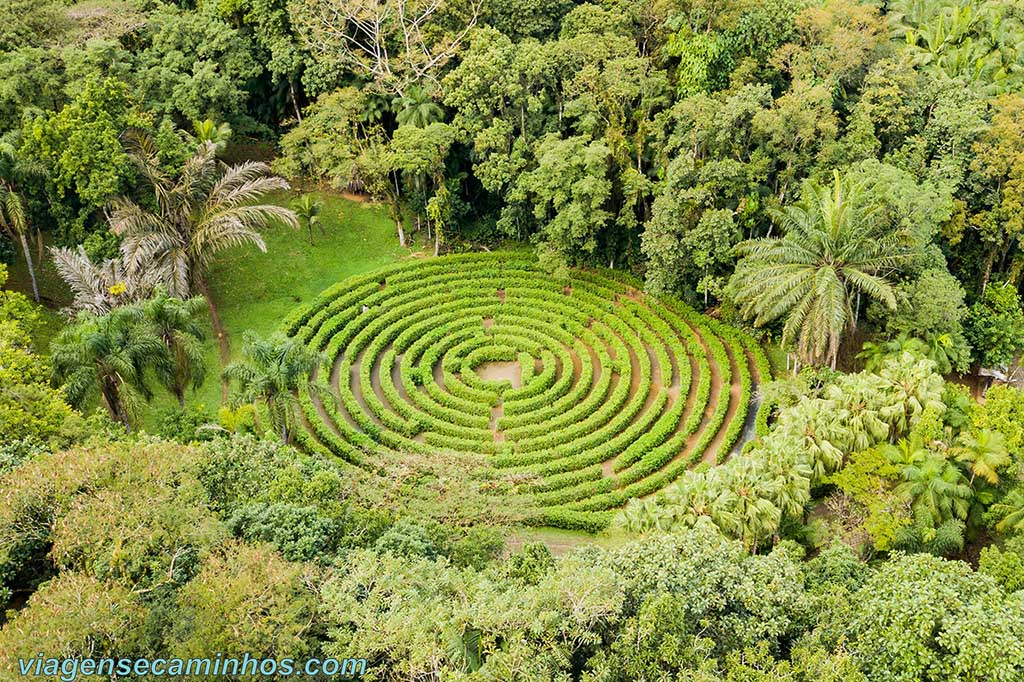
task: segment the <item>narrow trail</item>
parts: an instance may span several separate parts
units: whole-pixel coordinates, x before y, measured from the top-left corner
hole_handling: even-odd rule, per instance
[[[713,356],[705,338],[698,329],[687,323],[703,348],[705,355],[709,360],[708,365],[710,377],[710,388],[708,401],[703,412],[700,424],[693,434],[688,437],[682,449],[668,464],[671,464],[682,458],[690,457],[696,445],[699,441],[708,425],[711,417],[717,409],[720,399],[723,385],[721,373],[716,363],[710,360]],[[694,396],[693,402],[696,398],[696,381],[692,381],[690,394]],[[696,406],[691,403],[689,413]]]
[[[491,408],[490,423],[489,429],[490,428],[494,442],[499,443],[504,442],[505,438],[503,432],[498,428],[499,421],[503,416],[503,402],[500,397],[497,404]]]
[[[446,390],[442,360],[438,360],[432,368],[432,376],[434,381],[442,390]],[[421,385],[420,388],[423,392],[426,392],[426,388]]]
[[[329,384],[334,391],[336,395],[340,395],[340,370],[343,357],[340,353],[335,359],[332,365],[331,374],[329,378]],[[343,403],[339,400],[337,403],[337,411],[344,418],[348,425],[357,431],[362,431],[352,415],[350,415]]]
[[[349,386],[354,397],[359,406],[370,418],[377,425],[383,427],[383,424],[377,415],[369,408],[362,391],[363,389],[360,374],[360,368],[365,360],[366,348],[364,347],[359,353],[355,360],[350,367]],[[380,393],[379,375],[374,373],[371,367],[371,390]],[[375,363],[378,361],[375,357]]]
[[[390,344],[381,352],[376,354],[370,373],[371,386],[379,401],[386,406],[390,404],[382,388],[382,379],[381,381],[383,356],[392,346]]]
[[[695,405],[697,394],[696,387],[700,378],[700,368],[695,358],[688,354],[687,358],[690,364],[690,381],[689,388],[686,398],[680,423],[676,431],[677,434],[683,429],[685,424],[689,419],[693,411]],[[681,386],[681,376],[677,373],[676,380],[669,389],[670,394],[674,394],[677,400]]]
[[[407,403],[411,403],[404,384],[401,379],[401,365],[404,355],[405,354],[397,354],[394,362],[391,368],[391,380],[400,398]]]
[[[645,400],[641,408],[629,423],[629,427],[645,416],[652,408],[658,396],[663,388],[661,368],[657,361],[656,355],[647,343],[642,343],[651,363],[652,371],[649,389]],[[639,376],[636,382],[631,382],[629,402],[635,397],[639,384]],[[672,406],[671,402],[667,402],[663,410],[668,410]]]
[[[726,352],[730,360],[731,380],[729,394],[729,403],[725,417],[721,427],[707,447],[701,461],[711,464],[718,463],[718,453],[721,448],[727,434],[728,426],[736,416],[739,408],[739,401],[742,391],[737,360],[729,346],[725,346]]]
[[[226,368],[230,363],[231,359],[230,344],[227,332],[222,323],[217,306],[208,285],[201,277],[197,283],[197,287],[207,302],[213,328],[218,341],[221,369]],[[221,403],[226,403],[228,398],[229,382],[221,373]]]
[[[323,405],[321,399],[314,391],[310,391],[310,399],[316,410],[321,422],[325,423],[334,433],[340,437],[342,436],[341,432]],[[304,427],[307,431],[312,432],[308,420],[304,411],[300,411]],[[310,375],[310,380],[315,383],[319,375],[320,369],[318,365]]]
[[[638,392],[641,381],[640,372],[640,364],[639,357],[632,345],[626,343],[619,333],[613,331],[626,348],[629,355],[630,363],[630,383],[625,404],[631,404]],[[653,403],[655,395],[653,377],[652,373],[652,379],[651,390],[649,390],[643,406],[629,423],[631,424],[642,418],[643,416]],[[640,344],[646,348],[645,344]],[[621,380],[621,374],[618,379]]]

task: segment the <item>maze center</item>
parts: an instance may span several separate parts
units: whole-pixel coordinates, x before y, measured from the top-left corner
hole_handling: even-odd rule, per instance
[[[762,350],[750,338],[671,299],[654,299],[639,292],[637,284],[612,271],[574,271],[567,282],[545,274],[531,257],[521,254],[496,253],[462,255],[402,264],[339,283],[287,319],[283,329],[325,356],[316,379],[322,390],[301,394],[307,428],[299,440],[307,451],[340,458],[351,465],[369,469],[382,451],[443,456],[447,452],[481,455],[492,469],[515,480],[515,492],[529,500],[531,522],[567,527],[598,528],[629,498],[654,494],[699,462],[721,463],[751,434],[757,411],[750,398],[757,381],[769,371]]]
[[[506,382],[517,389],[522,387],[522,375],[523,369],[518,361],[504,362],[500,361],[487,362],[475,368],[475,370],[481,380],[489,383],[500,384]]]

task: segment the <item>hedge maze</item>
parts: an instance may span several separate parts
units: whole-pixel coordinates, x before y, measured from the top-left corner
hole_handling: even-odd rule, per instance
[[[380,451],[417,452],[443,458],[446,452],[475,453],[506,482],[494,495],[512,492],[528,502],[530,523],[593,530],[606,526],[614,510],[631,498],[654,494],[695,464],[723,462],[739,445],[742,437],[764,423],[751,399],[756,383],[770,372],[763,351],[750,338],[671,299],[654,300],[639,291],[637,282],[614,271],[574,271],[570,280],[557,280],[540,270],[531,255],[487,252],[400,264],[341,282],[284,321],[284,331],[324,354],[324,363],[316,378],[321,390],[300,394],[307,428],[298,438],[303,448],[369,470]]]

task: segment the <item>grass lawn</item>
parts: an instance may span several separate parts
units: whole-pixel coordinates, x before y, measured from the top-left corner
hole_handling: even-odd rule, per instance
[[[615,549],[636,538],[634,538],[615,528],[611,528],[597,535],[584,532],[545,527],[530,527],[525,526],[513,528],[507,538],[507,549],[510,553],[518,551],[527,543],[543,543],[556,555],[561,555],[570,552],[579,545],[596,545],[608,549]]]
[[[39,307],[40,323],[33,331],[33,342],[37,351],[44,354],[48,353],[50,342],[66,324],[66,319],[58,310],[71,302],[71,293],[57,273],[48,251],[44,251],[42,262],[38,262],[38,254],[35,239],[30,242],[43,307]],[[32,295],[31,281],[21,248],[16,244],[17,260],[8,267],[9,279],[6,286],[13,290],[23,293],[31,299]]]
[[[212,294],[228,337],[233,360],[240,356],[244,332],[250,330],[262,336],[274,332],[287,314],[296,306],[309,300],[331,285],[347,277],[370,270],[409,256],[411,252],[398,246],[396,230],[383,208],[351,201],[335,195],[316,193],[324,205],[320,222],[326,234],[315,232],[312,247],[306,231],[294,231],[286,227],[275,227],[263,233],[268,252],[263,253],[252,247],[241,247],[222,252],[207,277]],[[207,351],[209,373],[203,385],[190,400],[191,404],[202,407],[213,417],[221,400],[219,346],[207,319],[208,338]],[[172,396],[164,394],[153,399],[145,421],[147,427],[153,426],[161,411],[175,405]],[[278,203],[287,205],[294,195],[277,197]]]
[[[412,254],[410,250],[399,247],[395,228],[383,208],[348,200],[335,195],[316,193],[324,204],[320,219],[326,234],[317,232],[311,247],[307,232],[277,226],[263,233],[268,249],[265,254],[252,247],[241,247],[222,252],[208,276],[209,285],[229,340],[233,359],[240,355],[243,333],[249,329],[261,335],[273,333],[287,313],[339,280],[385,265]],[[35,342],[40,352],[47,352],[50,340],[62,329],[64,318],[55,310],[69,302],[69,294],[47,257],[39,275],[41,292],[49,307],[44,313],[44,322],[36,334]],[[203,386],[187,400],[214,417],[221,398],[219,347],[208,317],[202,321],[208,333],[206,347],[208,374]],[[150,430],[155,426],[162,411],[177,404],[170,394],[158,389],[156,397],[145,407],[142,424]],[[23,292],[31,292],[25,264],[20,261],[11,267],[10,287]],[[295,195],[276,196],[275,201],[287,205]]]

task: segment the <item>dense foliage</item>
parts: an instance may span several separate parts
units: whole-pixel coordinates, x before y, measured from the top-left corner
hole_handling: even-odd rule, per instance
[[[763,682],[1018,682],[1024,675],[1024,138],[1024,4],[1016,0],[5,0],[0,1],[0,608],[0,678],[34,656],[329,656],[367,658],[367,680]],[[249,273],[238,254],[266,250],[276,229],[292,240]],[[355,200],[389,241],[372,240]],[[353,237],[325,259],[339,232]]]
[[[884,680],[1017,679],[1024,670],[1024,614],[1020,595],[1001,583],[998,564],[974,574],[966,565],[923,555],[899,555],[872,569],[839,545],[806,562],[798,545],[786,542],[767,554],[753,556],[705,522],[677,534],[660,534],[611,550],[589,548],[554,560],[542,545],[528,545],[505,560],[494,560],[495,544],[487,535],[395,520],[352,504],[345,478],[331,463],[301,456],[287,447],[242,438],[193,447],[147,442],[80,448],[39,459],[6,476],[0,501],[0,574],[9,590],[38,588],[0,632],[0,664],[10,668],[18,656],[32,658],[40,649],[62,655],[204,655],[213,649],[231,655],[367,657],[370,679],[549,680]]]
[[[157,0],[20,1],[9,13],[0,43],[0,137],[19,163],[2,171],[0,186],[24,199],[24,217],[0,222],[16,242],[27,232],[48,230],[61,247],[84,242],[91,257],[102,260],[117,251],[102,208],[155,178],[150,168],[133,167],[129,132],[142,130],[168,178],[161,182],[195,182],[183,165],[190,152],[183,131],[215,130],[229,123],[238,134],[280,143],[276,169],[291,176],[323,180],[340,189],[364,190],[387,202],[401,239],[425,231],[436,251],[461,241],[515,237],[535,241],[542,263],[553,270],[587,263],[626,267],[644,278],[651,292],[674,293],[692,302],[722,303],[728,312],[781,333],[806,362],[850,362],[836,352],[862,321],[883,334],[907,326],[887,319],[926,292],[961,289],[976,318],[996,303],[986,299],[989,281],[1019,286],[1023,158],[1024,25],[1020,7],[1014,0],[603,0],[595,3],[416,2],[409,0],[203,0],[168,4]],[[917,312],[919,326],[909,331],[928,343],[953,349],[955,367],[965,369],[971,345],[975,359],[987,365],[1011,365],[1021,345],[1021,329],[1009,341],[981,321],[970,334],[962,333],[967,309],[946,298],[948,309]],[[834,289],[797,302],[746,284],[801,257],[785,247],[823,219],[846,221],[806,262],[832,263],[828,249],[852,248],[837,261]],[[112,231],[128,238],[129,252],[140,236],[124,212],[132,203],[117,202]],[[837,172],[843,179],[844,206],[833,215],[822,203]],[[794,275],[775,276],[778,285],[805,287],[826,271],[807,267],[799,286]],[[165,214],[145,231],[170,238],[173,219]],[[188,248],[180,226],[165,252]],[[183,295],[181,271],[171,293]],[[204,254],[180,256],[195,265]],[[233,239],[258,240],[243,230]]]

